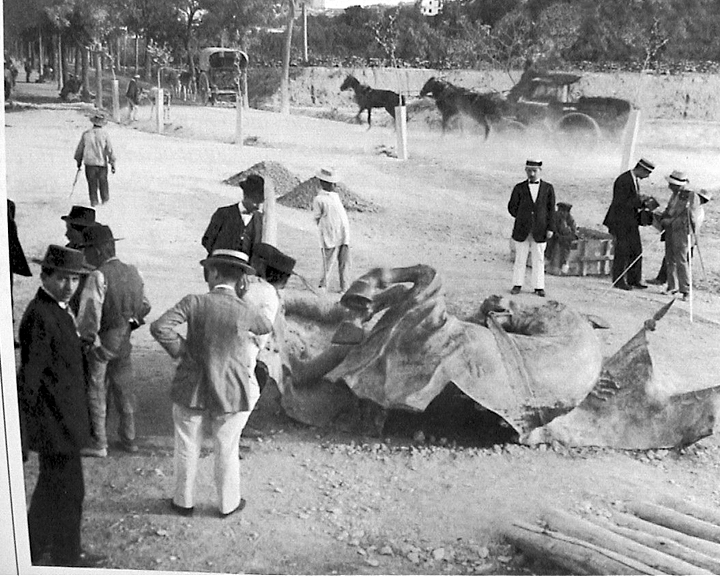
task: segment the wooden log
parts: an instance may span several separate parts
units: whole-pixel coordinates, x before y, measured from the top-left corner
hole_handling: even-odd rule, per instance
[[[649,547],[680,559],[695,565],[703,569],[708,570],[714,574],[720,574],[720,561],[710,556],[683,545],[667,537],[662,537],[654,535],[641,531],[626,527],[619,526],[613,522],[600,518],[593,518],[592,522],[611,531]]]
[[[542,518],[551,529],[605,548],[628,557],[633,558],[652,568],[671,574],[692,576],[712,573],[697,566],[651,548],[601,527],[582,518],[557,510],[550,510],[542,513]]]
[[[696,519],[692,517],[668,508],[647,502],[634,501],[627,504],[627,508],[635,515],[641,518],[668,528],[715,543],[720,543],[720,527],[705,521]]]
[[[559,533],[521,522],[515,522],[503,530],[504,537],[511,543],[521,549],[531,557],[551,561],[573,574],[615,574],[619,575],[632,574],[662,574],[656,570],[635,560],[593,544]]]
[[[667,528],[639,518],[635,516],[618,512],[612,512],[612,518],[618,525],[631,528],[637,530],[663,538],[668,538],[687,547],[698,551],[714,558],[720,558],[720,545]]]
[[[656,499],[656,504],[670,508],[676,511],[693,517],[716,525],[720,527],[720,511],[702,506],[668,495],[662,495]]]

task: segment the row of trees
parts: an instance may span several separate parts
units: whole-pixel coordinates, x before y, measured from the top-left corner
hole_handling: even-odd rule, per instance
[[[292,34],[291,25],[303,0],[4,0],[6,48],[12,46],[17,57],[38,53],[37,46],[45,40],[45,51],[61,64],[67,57],[82,64],[83,74],[87,66],[89,50],[116,56],[121,39],[138,38],[144,51],[138,61],[150,80],[152,63],[193,69],[193,55],[203,46],[236,46],[251,54],[251,64],[277,65],[285,57],[285,64],[304,61],[303,40],[307,39],[309,63],[449,67],[473,68],[489,64],[509,69],[521,66],[527,59],[567,62],[583,61],[633,63],[647,68],[663,60],[720,60],[720,0],[446,0],[437,16],[423,17],[419,2],[391,7],[351,7],[336,15],[310,14],[304,34]]]

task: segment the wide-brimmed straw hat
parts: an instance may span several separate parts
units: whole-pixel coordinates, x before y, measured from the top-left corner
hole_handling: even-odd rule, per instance
[[[640,167],[649,172],[652,172],[655,168],[655,164],[649,160],[645,158],[642,158],[637,162],[636,167]]]
[[[669,184],[674,184],[680,186],[686,186],[689,182],[687,175],[683,172],[679,170],[674,170],[670,175],[665,177]]]
[[[62,216],[61,219],[72,225],[79,226],[90,226],[95,224],[96,213],[95,209],[77,205],[73,205],[68,215]]]
[[[206,258],[200,261],[200,264],[204,266],[212,264],[221,263],[239,267],[248,274],[254,275],[256,272],[254,268],[249,265],[249,260],[248,255],[243,252],[229,249],[216,249]]]
[[[337,173],[333,168],[329,167],[324,167],[317,170],[316,176],[319,180],[324,181],[330,183],[335,183],[339,182],[339,177]]]
[[[109,226],[95,223],[97,224],[89,226],[83,230],[83,241],[82,246],[87,247],[96,246],[110,242],[122,240],[122,238],[115,238]]]
[[[47,250],[43,259],[34,258],[31,260],[45,268],[77,274],[87,274],[96,269],[85,261],[84,253],[81,251],[53,244],[48,246]]]

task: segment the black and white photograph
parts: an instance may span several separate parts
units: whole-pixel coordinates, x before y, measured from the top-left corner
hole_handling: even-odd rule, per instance
[[[0,572],[16,574],[91,573],[572,575],[577,574],[720,574],[720,64],[720,2],[712,0],[3,0],[4,98],[0,176],[4,183],[7,232],[1,235],[0,373],[2,377]]]

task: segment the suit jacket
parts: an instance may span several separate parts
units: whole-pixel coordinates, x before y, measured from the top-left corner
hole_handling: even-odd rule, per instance
[[[42,453],[76,453],[89,442],[90,430],[86,389],[86,369],[80,341],[72,316],[41,288],[25,310],[19,329],[19,338],[21,345],[21,359],[17,382],[20,413],[23,426],[23,442],[25,448]]]
[[[521,242],[526,240],[531,233],[535,242],[546,242],[548,231],[555,231],[555,195],[553,185],[541,180],[537,197],[533,203],[527,180],[514,185],[508,205],[508,211],[515,219],[512,235],[512,239]]]
[[[639,221],[638,212],[642,205],[641,197],[635,185],[634,177],[631,171],[626,171],[619,176],[615,181],[613,187],[613,199],[603,222],[611,233],[618,230],[637,229],[639,225]]]
[[[238,297],[234,290],[226,286],[216,286],[211,292],[199,295],[188,295],[151,324],[150,329],[152,335],[172,357],[180,359],[173,382],[171,396],[173,402],[190,409],[207,410],[214,414],[233,413],[250,410],[259,396],[259,389],[254,371],[258,348],[251,335],[269,334],[273,326],[260,309],[255,308]],[[183,324],[187,324],[187,335],[184,339],[175,329]]]
[[[11,200],[7,198],[8,232],[8,242],[10,262],[10,270],[11,274],[15,274],[23,276],[32,276],[32,274],[18,236],[16,223],[14,219],[15,215],[15,203]]]
[[[251,258],[253,247],[262,240],[262,216],[260,212],[255,212],[247,226],[244,223],[240,211],[241,207],[238,203],[218,208],[211,218],[210,222],[202,238],[201,242],[209,254],[216,249],[230,249],[245,252]]]

